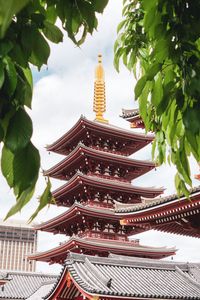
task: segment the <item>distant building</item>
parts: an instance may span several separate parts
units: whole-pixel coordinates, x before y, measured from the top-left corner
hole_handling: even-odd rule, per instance
[[[55,284],[57,277],[56,275],[40,273],[32,272],[7,271],[5,271],[4,278],[6,274],[7,283],[0,287],[0,300],[26,300],[24,299],[31,300],[42,300],[44,296],[48,294]],[[1,280],[1,273],[0,278]]]
[[[31,225],[25,223],[20,221],[10,221],[6,222],[0,221],[0,269],[2,270],[23,271],[34,272],[36,267],[36,262],[27,260],[27,255],[33,253],[37,250],[37,232],[33,229]]]

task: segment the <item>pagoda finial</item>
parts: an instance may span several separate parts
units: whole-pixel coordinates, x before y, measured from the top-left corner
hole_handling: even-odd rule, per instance
[[[102,56],[100,53],[98,56],[98,64],[95,70],[95,74],[94,91],[94,97],[93,110],[96,114],[96,116],[95,120],[101,122],[108,123],[108,120],[104,119],[103,114],[106,110],[106,103],[105,90],[104,71],[102,63]]]

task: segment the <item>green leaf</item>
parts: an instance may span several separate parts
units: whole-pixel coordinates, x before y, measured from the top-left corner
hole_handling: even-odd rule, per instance
[[[20,41],[22,46],[22,50],[25,56],[26,61],[28,62],[30,58],[32,52],[33,46],[35,42],[35,32],[36,30],[34,26],[30,24],[24,24],[26,25],[22,28],[21,35],[21,39]]]
[[[175,178],[175,185],[177,192],[178,190],[178,194],[180,197],[180,190],[179,192],[180,188],[180,185],[181,181],[180,177],[178,173],[176,173]]]
[[[38,214],[46,205],[51,203],[52,201],[52,197],[53,199],[51,192],[51,184],[49,178],[48,179],[47,185],[43,193],[39,199],[39,205],[36,210],[32,215],[30,218],[29,222],[33,221]]]
[[[21,68],[22,73],[21,77],[23,77],[21,84],[20,86],[18,83],[18,92],[16,95],[17,98],[20,99],[22,104],[27,106],[27,107],[31,108],[32,101],[33,85],[32,74],[30,69],[28,68]]]
[[[12,61],[8,56],[5,60],[4,58],[5,64],[6,76],[5,85],[4,85],[6,93],[10,96],[12,96],[16,88],[17,84],[17,74],[14,63]]]
[[[10,41],[1,41],[0,46],[0,55],[1,57],[5,57],[8,53],[13,47],[13,43]]]
[[[150,27],[154,24],[155,20],[155,15],[156,9],[155,7],[151,7],[153,8],[149,9],[145,15],[144,20],[144,27],[147,32],[149,31]]]
[[[135,87],[135,99],[137,100],[141,94],[146,84],[147,80],[147,78],[145,74],[144,76],[140,78]]]
[[[43,64],[47,64],[47,61],[50,54],[50,48],[47,42],[41,33],[37,30],[36,30],[32,33],[33,35],[33,41],[34,39],[32,50],[30,61],[31,63],[35,65],[40,69]]]
[[[117,30],[117,32],[118,34],[123,27],[127,21],[126,20],[122,20],[118,25]]]
[[[0,37],[2,38],[5,34],[6,31],[12,20],[13,16],[17,14],[29,1],[30,0],[0,0]]]
[[[183,121],[186,128],[187,129],[192,131],[194,135],[200,133],[200,107],[198,103],[197,105],[192,108],[188,106],[184,113],[183,117]]]
[[[29,108],[31,108],[32,100],[32,92],[33,92],[31,87],[30,86],[26,81],[23,88],[24,96],[24,105],[25,105]]]
[[[118,73],[119,71],[119,61],[123,53],[124,52],[122,48],[118,48],[116,52],[115,51],[114,60],[114,66],[117,71]],[[115,45],[117,49],[117,45],[115,43]],[[117,41],[116,42],[117,44]]]
[[[32,90],[33,86],[33,82],[32,73],[30,69],[31,68],[22,68],[24,75]]]
[[[71,19],[71,30],[74,34],[78,33],[80,26],[81,28],[82,22],[82,18],[80,14],[76,12],[77,13],[73,13],[73,15]]]
[[[160,71],[154,85],[152,95],[152,102],[154,106],[158,106],[162,100],[163,95],[162,78]]]
[[[200,161],[200,155],[199,146],[197,140],[200,139],[199,137],[193,134],[190,130],[186,130],[186,137],[189,144],[190,144],[191,150],[194,156],[197,161]]]
[[[17,195],[16,195],[18,199],[22,193],[23,192],[27,189],[35,184],[38,177],[39,170],[40,164],[40,158],[38,150],[35,148],[31,142],[29,142],[29,144],[23,149],[15,154],[13,162],[14,176],[14,180],[18,193]]]
[[[182,166],[182,170],[181,174],[182,174],[185,181],[188,185],[192,186],[192,182],[190,177],[191,173],[190,175],[190,169],[188,159],[185,151],[185,147],[183,147],[180,151],[179,158],[180,156],[180,162]]]
[[[147,0],[143,0],[143,5],[146,11],[149,11],[154,5],[155,7],[155,5],[157,1],[158,0],[150,0],[152,1]]]
[[[33,195],[34,194],[35,186],[33,185],[22,192],[19,198],[17,198],[16,204],[13,206],[11,208],[8,212],[4,220],[6,220],[13,215],[21,211],[22,208],[29,202]]]
[[[132,51],[128,61],[128,65],[127,66],[130,72],[132,69],[134,69],[135,63],[136,65],[137,58],[135,52]]]
[[[79,11],[83,19],[87,25],[88,29],[87,27],[88,32],[92,34],[93,30],[94,30],[95,26],[96,19],[94,9],[92,5],[88,2],[82,0],[78,0],[80,1],[77,1]]]
[[[160,63],[156,63],[150,67],[147,71],[146,76],[147,76],[147,80],[151,81],[152,80],[153,80],[156,75],[161,69],[162,65]]]
[[[166,40],[167,39],[162,38],[160,39],[158,39],[157,44],[156,42],[155,48],[153,53],[155,58],[158,63],[162,63],[166,58],[168,55],[168,44]],[[160,28],[160,25],[159,26]]]
[[[63,41],[63,34],[59,28],[55,25],[47,21],[44,21],[44,26],[45,26],[43,30],[43,32],[47,38],[48,39],[52,42],[54,43],[58,43]]]
[[[54,6],[52,4],[50,7],[49,5],[47,9],[46,10],[46,20],[50,21],[49,22],[54,24],[56,22],[57,16],[56,10]]]
[[[4,67],[2,62],[0,60],[0,90],[3,85],[5,77],[4,72]]]
[[[15,47],[11,50],[9,54],[11,58],[14,62],[23,67],[26,68],[27,66],[26,53],[25,55],[20,45],[15,45]]]
[[[183,196],[181,195],[183,194],[187,197],[188,197],[189,199],[190,193],[187,188],[184,182],[181,178],[179,174],[180,173],[176,173],[175,178],[175,184],[177,192],[179,197]]]
[[[180,188],[181,193],[185,195],[185,198],[186,196],[189,200],[190,193],[186,186],[185,182],[182,180],[181,179]]]
[[[6,133],[5,142],[6,147],[8,148],[14,153],[22,149],[27,146],[29,142],[32,135],[33,130],[32,126],[32,122],[29,116],[26,112],[25,110],[20,108],[14,115],[10,120],[9,123],[8,128]]]
[[[97,0],[93,0],[92,3],[93,6],[95,11],[100,12],[98,13],[103,13],[104,10],[108,3],[108,0],[100,0],[102,1]]]
[[[148,132],[149,126],[148,109],[147,110],[148,102],[147,102],[149,90],[150,84],[151,83],[147,82],[143,90],[142,91],[142,92],[139,99],[139,108],[140,114],[145,124],[146,129]]]
[[[0,142],[3,141],[4,137],[4,130],[1,124],[0,125]]]
[[[152,158],[154,161],[155,156],[155,152],[157,143],[156,144],[156,140],[155,138],[152,144],[152,151],[151,149],[152,153]]]
[[[13,156],[13,154],[5,145],[2,150],[1,163],[1,167],[2,173],[5,178],[7,181],[8,185],[12,188],[14,185],[13,165],[14,154]]]

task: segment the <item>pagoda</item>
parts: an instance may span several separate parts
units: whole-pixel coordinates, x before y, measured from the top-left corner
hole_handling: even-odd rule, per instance
[[[149,187],[145,188],[132,185],[131,181],[155,168],[154,162],[148,161],[143,161],[130,158],[135,152],[152,142],[154,135],[147,135],[126,130],[109,124],[104,117],[106,106],[104,73],[101,55],[99,55],[98,64],[95,71],[94,98],[94,110],[96,117],[94,121],[87,120],[83,115],[70,130],[54,143],[47,147],[47,150],[67,156],[61,162],[44,172],[45,176],[50,176],[67,182],[54,191],[53,195],[57,206],[64,206],[68,208],[64,213],[52,219],[37,226],[36,229],[57,234],[64,234],[70,238],[56,248],[40,253],[36,253],[28,258],[36,260],[63,264],[69,252],[106,257],[110,254],[151,258],[161,258],[174,255],[177,250],[173,248],[141,246],[138,239],[132,240],[128,238],[132,235],[143,231],[146,229],[120,224],[120,219],[123,219],[122,215],[115,213],[115,203],[130,204],[141,203],[143,196],[147,199],[158,196],[163,192],[163,188]]]

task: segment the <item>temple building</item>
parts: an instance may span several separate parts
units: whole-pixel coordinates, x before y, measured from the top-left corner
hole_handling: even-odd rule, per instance
[[[120,224],[123,225],[128,226],[132,225],[137,230],[147,231],[152,229],[164,232],[200,238],[200,186],[190,189],[190,195],[189,199],[183,195],[180,197],[175,194],[169,196],[149,199],[142,198],[142,203],[127,205],[122,203],[116,202],[115,209],[115,213],[121,215],[121,219]],[[121,117],[131,123],[131,128],[142,128],[144,125],[137,109],[123,109]],[[194,177],[199,180],[200,176],[199,174]]]
[[[195,187],[190,192],[190,199],[183,196],[180,199],[176,194],[165,197],[161,197],[160,199],[152,199],[152,201],[145,202],[145,199],[143,199],[143,203],[136,205],[127,206],[120,203],[116,204],[116,214],[122,215],[120,223],[122,226],[122,224],[129,227],[131,225],[135,227],[144,231],[154,229],[160,231],[171,233],[200,238],[200,187]]]
[[[63,270],[47,296],[41,295],[36,299],[55,300],[105,300],[130,299],[134,300],[155,298],[160,300],[169,299],[200,300],[200,264],[195,264],[167,262],[159,259],[174,255],[176,252],[176,248],[142,246],[138,239],[133,239],[129,237],[147,230],[147,227],[130,224],[126,221],[129,208],[142,207],[146,204],[150,206],[163,192],[163,188],[135,186],[133,180],[156,168],[152,161],[143,161],[130,157],[144,147],[152,142],[154,138],[154,134],[137,133],[131,130],[126,130],[110,124],[103,116],[106,108],[104,72],[100,55],[95,72],[94,104],[95,120],[91,121],[82,116],[74,126],[59,139],[47,147],[47,150],[67,156],[61,162],[44,172],[44,175],[61,180],[67,181],[53,192],[56,206],[66,206],[66,211],[60,215],[37,226],[36,229],[55,234],[59,233],[68,236],[68,240],[57,247],[40,253],[33,254],[29,258],[35,260],[63,264]],[[132,127],[143,127],[141,119],[135,111],[134,119]]]
[[[151,259],[145,259],[116,255],[112,255],[108,258],[89,256],[71,253],[68,258],[63,268],[63,270],[57,282],[49,293],[44,299],[47,300],[62,300],[67,299],[82,300],[86,299],[91,300],[116,300],[127,299],[131,300],[152,299],[170,299],[195,300],[200,299],[200,264],[185,263],[181,263],[170,261],[163,261]]]
[[[103,115],[106,106],[104,72],[101,59],[99,55],[99,60],[95,72],[94,99],[94,109],[96,116],[94,121],[87,120],[85,117],[81,116],[77,123],[63,136],[51,145],[47,147],[47,151],[52,151],[66,156],[67,157],[56,165],[45,172],[45,175],[62,180],[68,181],[52,193],[58,206],[64,206],[69,208],[65,213],[39,225],[35,229],[55,233],[63,234],[69,237],[67,241],[55,248],[42,253],[37,253],[30,256],[30,259],[52,263],[58,263],[63,264],[69,252],[81,253],[88,255],[108,256],[109,253],[132,256],[151,258],[161,258],[174,255],[176,251],[174,248],[158,247],[149,247],[141,245],[137,239],[130,240],[129,236],[143,231],[143,229],[136,229],[132,226],[119,225],[121,216],[116,214],[114,210],[115,202],[130,204],[141,203],[142,197],[149,198],[155,197],[159,195],[163,192],[163,188],[147,187],[145,188],[132,185],[131,181],[155,168],[154,162],[148,161],[141,161],[128,157],[137,151],[152,142],[154,136],[136,133],[132,131],[126,130],[109,124]]]
[[[121,117],[127,121],[130,122],[130,127],[133,128],[139,128],[143,129],[145,128],[144,123],[142,119],[139,114],[139,110],[137,109],[122,109],[122,113]]]

